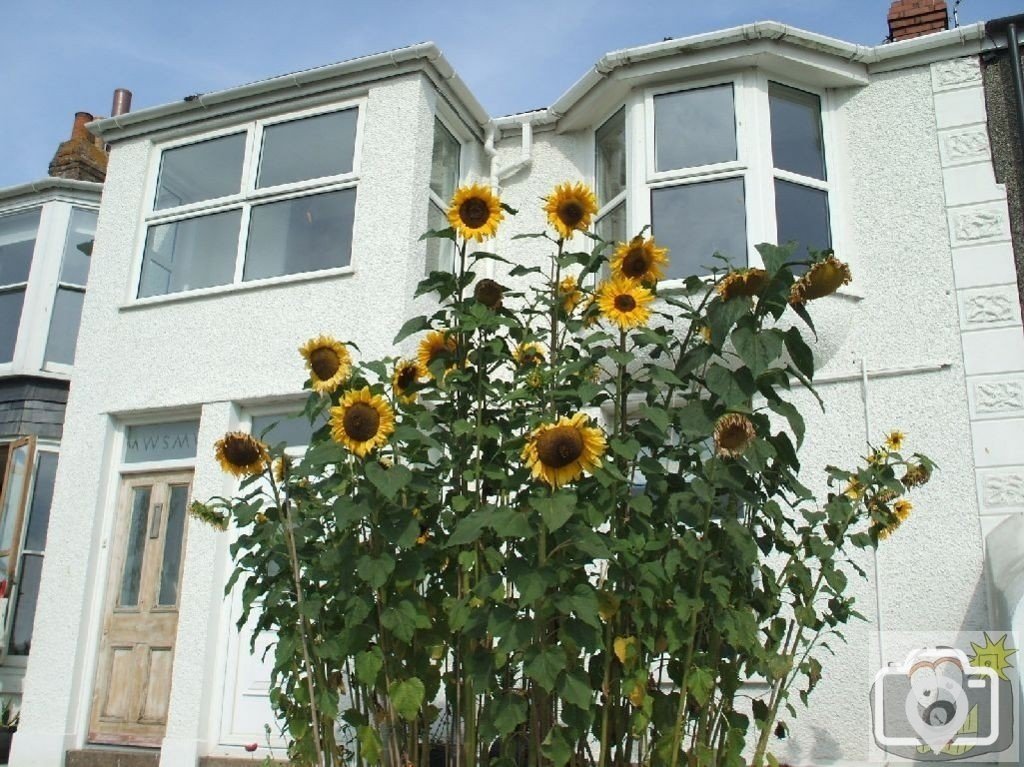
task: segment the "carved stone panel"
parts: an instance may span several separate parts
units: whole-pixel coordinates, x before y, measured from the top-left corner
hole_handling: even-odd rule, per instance
[[[986,205],[954,209],[950,212],[951,234],[954,246],[978,244],[989,241],[1009,238],[1009,229],[1005,205]]]
[[[961,300],[962,308],[962,323],[965,328],[973,328],[1019,322],[1018,297],[1015,290],[1008,286],[998,286],[962,292]]]
[[[992,508],[1024,507],[1024,470],[1018,469],[987,473],[981,477],[982,489],[982,500],[985,507]]]
[[[1018,411],[1024,411],[1024,380],[1003,380],[1001,381],[989,381],[977,383],[974,387],[974,395],[975,409],[978,414],[1000,413]]]
[[[965,57],[934,63],[932,67],[933,86],[936,90],[940,90],[977,84],[981,82],[981,74],[978,59],[974,57]]]
[[[987,133],[984,127],[962,129],[940,135],[940,148],[943,164],[947,166],[964,163],[985,161],[989,159],[989,145]]]

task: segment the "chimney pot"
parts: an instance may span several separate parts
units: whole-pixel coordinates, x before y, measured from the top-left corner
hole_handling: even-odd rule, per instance
[[[113,94],[113,99],[110,116],[118,116],[129,112],[131,108],[132,97],[133,95],[130,90],[122,88],[117,88]]]
[[[71,137],[74,139],[85,138],[89,137],[88,131],[85,126],[94,119],[93,114],[86,112],[76,112],[75,114]]]
[[[895,0],[890,7],[887,18],[889,29],[889,40],[894,41],[909,39],[949,29],[949,14],[946,0]]]

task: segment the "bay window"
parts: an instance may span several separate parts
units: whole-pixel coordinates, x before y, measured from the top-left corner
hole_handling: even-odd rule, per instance
[[[766,241],[797,244],[796,257],[806,257],[808,249],[818,250],[831,247],[830,184],[827,171],[821,95],[778,82],[763,73],[748,71],[738,75],[637,91],[628,102],[595,129],[594,179],[600,207],[596,232],[603,238],[621,242],[648,224],[660,244],[670,249],[669,279],[680,279],[692,274],[703,275],[725,266],[716,254],[738,267],[760,263],[753,244]]]
[[[161,148],[150,210],[146,215],[146,233],[136,296],[143,298],[346,267],[350,265],[358,170],[359,106],[258,121],[214,136]]]
[[[40,208],[17,213],[0,218],[0,363],[8,363],[13,360],[40,220]]]
[[[461,144],[447,127],[435,116],[434,124],[431,173],[428,196],[428,229],[436,231],[449,228],[446,212],[458,186],[461,172]],[[451,270],[454,260],[454,241],[443,238],[428,238],[426,242],[427,252],[425,273]]]

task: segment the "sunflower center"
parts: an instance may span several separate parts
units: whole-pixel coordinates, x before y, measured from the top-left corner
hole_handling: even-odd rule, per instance
[[[398,375],[396,381],[399,389],[404,390],[410,387],[414,382],[417,376],[417,368],[413,365],[409,365],[401,370]]]
[[[577,200],[570,200],[563,203],[558,210],[558,217],[565,225],[571,228],[575,228],[583,220],[585,213],[583,206]]]
[[[499,307],[503,297],[503,290],[500,284],[493,280],[489,279],[483,279],[477,283],[474,292],[474,296],[477,301],[487,307],[493,309]]]
[[[730,449],[736,449],[744,446],[749,438],[749,434],[742,424],[735,424],[726,427],[720,434],[719,439],[719,443],[723,448]]]
[[[364,402],[357,402],[350,406],[345,413],[343,420],[343,426],[348,437],[357,442],[365,442],[375,437],[378,431],[380,422],[380,415],[374,407]]]
[[[645,275],[648,270],[649,264],[645,252],[643,248],[631,248],[622,260],[622,272],[627,276],[633,278],[637,278]]]
[[[312,370],[320,380],[327,380],[333,377],[337,372],[340,366],[340,360],[337,354],[333,349],[326,347],[320,347],[312,351],[309,356],[310,366]]]
[[[258,446],[249,436],[243,437],[229,437],[225,440],[224,449],[224,456],[231,463],[237,466],[248,466],[259,461],[261,456]]]
[[[615,297],[614,301],[614,305],[617,310],[624,313],[633,311],[637,306],[636,300],[630,294],[620,294]]]
[[[545,466],[556,469],[564,468],[580,458],[584,451],[584,444],[582,436],[578,430],[571,426],[558,426],[544,432],[538,436],[536,445],[538,457]]]
[[[459,208],[459,217],[468,228],[480,228],[487,222],[490,216],[490,209],[487,203],[483,199],[476,197],[471,197],[463,202]]]

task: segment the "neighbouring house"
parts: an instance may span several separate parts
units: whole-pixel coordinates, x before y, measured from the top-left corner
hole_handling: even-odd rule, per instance
[[[81,313],[92,258],[94,234],[107,158],[103,145],[84,128],[94,116],[83,112],[76,114],[71,137],[60,145],[49,167],[50,177],[0,190],[0,660],[0,696],[15,700],[21,693],[26,664],[33,638],[33,626],[46,547],[47,529]]]
[[[822,490],[824,464],[849,464],[891,427],[905,430],[912,447],[933,457],[942,470],[915,500],[919,510],[886,546],[857,560],[870,577],[853,585],[865,621],[851,626],[811,703],[774,750],[793,764],[863,763],[881,756],[871,743],[868,692],[871,660],[889,631],[1009,628],[1020,625],[1024,491],[1024,345],[1017,263],[1022,256],[1020,105],[1014,101],[1012,37],[1024,18],[950,29],[942,0],[897,0],[888,14],[892,42],[867,48],[768,21],[609,53],[548,109],[491,119],[434,44],[407,47],[100,120],[88,127],[110,150],[91,271],[55,483],[13,764],[22,767],[121,763],[181,767],[243,757],[271,723],[267,668],[236,628],[240,595],[222,593],[231,568],[228,536],[189,520],[188,499],[231,494],[236,487],[212,459],[212,443],[228,429],[261,429],[295,410],[305,373],[296,348],[322,331],[357,341],[367,359],[395,353],[394,334],[419,305],[412,291],[427,271],[450,262],[445,248],[417,240],[422,231],[442,225],[445,204],[460,181],[488,180],[521,214],[504,225],[493,247],[517,263],[540,262],[535,242],[512,237],[544,226],[538,200],[563,180],[586,180],[598,190],[600,235],[620,240],[648,225],[673,254],[670,278],[701,270],[714,250],[756,265],[755,243],[770,241],[834,248],[852,267],[854,284],[815,305],[823,414],[807,401],[809,442],[803,454],[808,483]],[[53,188],[65,224],[47,225],[55,256],[38,288],[23,275],[10,278],[41,318],[70,283],[57,275],[71,203]],[[46,380],[46,319],[19,335],[14,373]],[[308,427],[286,420],[279,437],[298,447],[308,436]],[[0,243],[28,237],[4,214]],[[0,313],[10,291],[0,284]],[[0,216],[11,197],[0,191]]]

